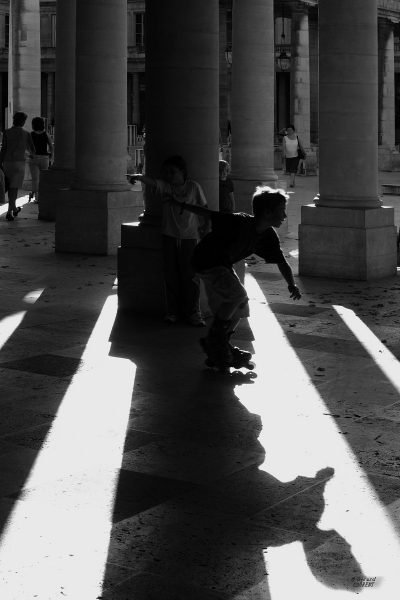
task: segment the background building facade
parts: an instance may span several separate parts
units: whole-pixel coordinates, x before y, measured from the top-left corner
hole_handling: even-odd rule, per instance
[[[318,0],[276,0],[274,4],[275,34],[275,143],[279,143],[278,132],[290,122],[294,124],[311,156],[318,146]],[[379,125],[380,167],[385,169],[400,168],[400,159],[396,154],[400,141],[400,0],[378,0],[379,76]],[[127,111],[128,145],[132,166],[143,164],[143,137],[145,126],[145,0],[127,0]],[[56,15],[56,0],[41,0],[40,5],[41,70],[41,114],[46,120],[51,133],[55,124]],[[231,130],[231,86],[234,51],[232,44],[232,0],[219,0],[220,30],[220,142],[229,158],[229,150]],[[0,131],[6,128],[8,93],[9,0],[0,0]],[[275,168],[279,168],[280,160],[277,152]]]

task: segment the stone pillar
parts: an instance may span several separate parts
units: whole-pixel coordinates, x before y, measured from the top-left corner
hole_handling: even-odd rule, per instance
[[[120,241],[121,223],[135,218],[137,211],[133,205],[133,195],[125,175],[127,163],[127,11],[126,0],[77,0],[76,9],[75,163],[75,173],[71,190],[59,192],[56,214],[56,251],[95,254],[115,254]]]
[[[307,153],[307,169],[309,173],[316,173],[316,153],[310,149],[310,68],[309,45],[309,20],[307,7],[303,7],[301,11],[296,9],[292,12],[292,33],[291,38],[292,42],[291,95],[292,101],[293,123]]]
[[[154,178],[160,175],[162,161],[170,155],[179,154],[186,159],[190,176],[199,182],[205,193],[210,208],[218,208],[218,130],[219,126],[218,3],[213,0],[192,0],[186,3],[179,0],[146,0],[146,173]],[[122,246],[119,251],[118,266],[118,291],[120,308],[128,308],[140,312],[163,313],[164,306],[161,242],[161,201],[146,191],[144,216],[139,223],[124,224],[122,228]]]
[[[319,85],[320,193],[314,205],[302,206],[302,218],[299,230],[299,266],[301,275],[310,275],[365,280],[396,274],[396,233],[393,209],[381,206],[378,196],[378,169],[377,135],[378,93],[377,0],[334,0],[319,0],[319,65],[320,81]]]
[[[382,170],[393,170],[392,158],[395,148],[395,78],[394,55],[394,25],[389,19],[378,18],[378,35],[379,44],[378,48],[379,66],[378,70],[379,78],[379,128],[378,132],[379,152],[379,168]]]
[[[56,201],[58,190],[68,188],[71,184],[75,166],[75,71],[76,13],[76,0],[57,0],[56,39],[55,105],[55,119],[54,162],[49,171],[41,174],[39,189],[39,210],[38,219],[55,221],[56,211]]]
[[[232,128],[232,178],[235,184],[235,199],[237,211],[251,212],[251,197],[256,186],[262,182],[274,186],[277,179],[274,169],[274,99],[275,77],[274,26],[273,3],[262,0],[233,0],[232,81],[231,106]]]
[[[41,116],[41,57],[40,34],[40,9],[39,0],[10,0],[10,35],[8,72],[9,76],[8,101],[8,122],[11,127],[13,112],[20,111],[27,113],[28,117],[26,126],[29,130],[32,117]]]

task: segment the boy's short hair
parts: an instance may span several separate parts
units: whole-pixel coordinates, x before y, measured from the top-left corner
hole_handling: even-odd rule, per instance
[[[253,214],[255,217],[259,217],[265,212],[272,213],[279,205],[283,204],[286,205],[289,198],[288,194],[282,189],[275,189],[268,186],[258,186],[253,196],[252,201]]]
[[[45,126],[45,123],[43,118],[41,117],[34,117],[32,120],[32,130],[35,131],[40,131],[44,130]]]
[[[178,169],[184,174],[184,178],[186,179],[188,174],[187,167],[185,160],[181,156],[177,155],[173,155],[175,156],[171,156],[164,160],[163,165],[162,163],[162,168],[174,167]]]
[[[230,167],[229,163],[225,160],[221,159],[220,161],[219,159],[219,173],[221,174],[223,169],[226,168],[228,173],[230,169]]]
[[[19,111],[18,111],[14,113],[13,118],[13,125],[18,127],[19,126],[23,126],[25,123],[27,118],[27,114],[23,112]]]

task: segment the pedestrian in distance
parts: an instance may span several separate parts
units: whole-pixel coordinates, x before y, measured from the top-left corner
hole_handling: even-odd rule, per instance
[[[208,333],[201,343],[207,357],[207,364],[226,371],[229,367],[250,366],[251,354],[231,345],[229,341],[242,317],[249,317],[248,297],[245,289],[232,265],[253,254],[257,254],[268,263],[275,263],[288,285],[290,297],[296,300],[301,299],[301,293],[294,280],[292,269],[283,255],[275,228],[279,228],[287,217],[286,210],[288,195],[282,190],[277,190],[264,186],[257,188],[252,199],[253,215],[242,213],[227,214],[210,210],[204,207],[187,204],[176,198],[170,198],[168,202],[177,207],[208,219],[211,223],[211,230],[198,244],[193,255],[193,267],[203,280],[213,317]]]
[[[162,235],[164,278],[166,297],[166,309],[165,320],[170,323],[175,323],[182,317],[194,326],[206,326],[200,308],[200,282],[193,268],[191,261],[193,252],[200,238],[206,233],[205,222],[202,217],[190,212],[181,210],[181,205],[192,205],[196,207],[206,207],[207,203],[201,185],[189,177],[185,160],[180,156],[175,155],[166,159],[162,166],[162,175],[160,179],[151,177],[145,174],[129,174],[128,178],[131,183],[138,181],[152,189],[162,199],[168,198],[175,199],[178,205],[162,202]]]
[[[285,160],[285,170],[290,176],[290,187],[295,187],[295,177],[297,173],[300,159],[305,156],[305,151],[296,133],[294,125],[291,124],[286,127],[286,135],[284,135],[282,142],[282,155]]]
[[[235,209],[234,194],[234,185],[232,180],[229,176],[230,166],[228,162],[224,160],[219,160],[219,210],[222,212],[233,213]]]
[[[29,157],[35,157],[35,148],[30,133],[23,128],[27,119],[27,115],[23,112],[17,111],[13,117],[13,126],[4,132],[0,154],[0,164],[6,178],[8,190],[8,210],[6,216],[7,221],[13,221],[21,210],[21,207],[16,207],[16,202],[18,194],[18,189],[21,189],[24,181],[26,156],[28,153]]]
[[[32,120],[32,130],[31,135],[35,148],[35,157],[30,158],[29,162],[32,184],[32,189],[29,195],[29,201],[33,200],[35,204],[38,203],[38,198],[40,175],[42,171],[48,170],[53,154],[53,144],[51,139],[45,128],[45,120],[41,117],[34,117]]]

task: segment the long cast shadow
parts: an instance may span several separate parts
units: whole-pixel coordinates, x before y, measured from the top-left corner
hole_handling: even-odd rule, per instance
[[[269,549],[297,542],[301,544],[308,567],[314,577],[324,585],[338,589],[354,589],[354,579],[364,576],[346,541],[335,531],[323,531],[318,528],[318,522],[324,510],[324,488],[335,473],[329,466],[310,477],[298,477],[285,484],[258,468],[264,462],[265,452],[258,439],[262,426],[260,416],[247,411],[233,392],[238,380],[211,374],[203,369],[201,352],[196,341],[200,334],[183,326],[163,326],[149,319],[120,314],[114,326],[111,354],[133,361],[137,367],[130,419],[115,502],[111,538],[102,599],[118,600],[133,596],[138,600],[188,600],[211,600],[231,598],[235,594],[259,587],[265,600],[270,597],[268,577],[264,556]],[[326,547],[328,559],[322,561],[317,549]],[[283,569],[279,577],[288,576]]]

